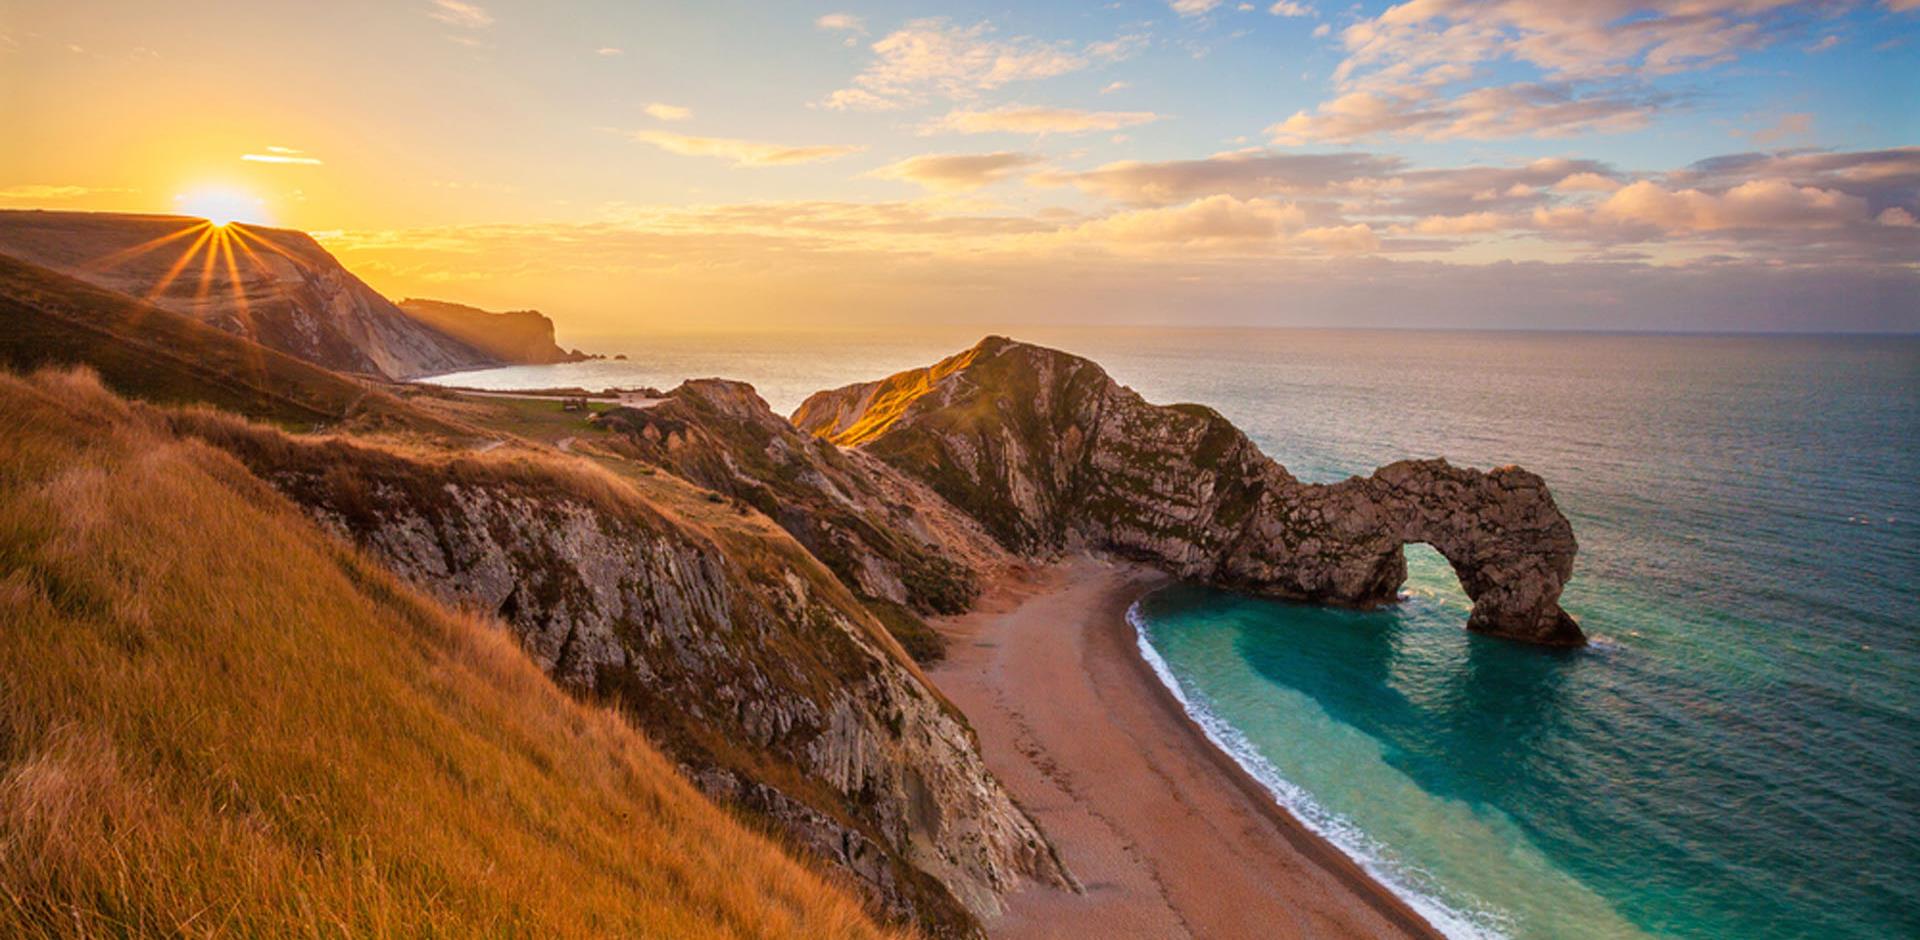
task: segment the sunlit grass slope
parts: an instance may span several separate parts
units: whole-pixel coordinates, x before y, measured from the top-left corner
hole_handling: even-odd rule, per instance
[[[0,364],[21,373],[48,366],[83,364],[96,371],[109,386],[120,393],[162,403],[200,403],[298,428],[349,423],[360,429],[401,428],[456,435],[468,429],[422,415],[383,391],[159,307],[5,255],[0,255]]]
[[[28,380],[0,374],[0,935],[833,937],[875,934],[856,905],[695,793],[647,743],[611,712],[564,697],[497,627],[443,608],[327,537],[235,461],[203,444],[173,438],[148,411],[115,398],[88,375],[44,373]]]

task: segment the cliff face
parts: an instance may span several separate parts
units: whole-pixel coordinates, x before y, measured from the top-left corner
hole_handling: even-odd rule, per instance
[[[496,313],[461,304],[423,299],[405,299],[398,304],[399,308],[414,319],[504,362],[538,364],[578,361],[583,356],[565,351],[555,343],[554,323],[537,310],[522,310]]]
[[[992,336],[977,346],[930,368],[814,395],[793,414],[794,425],[842,445],[858,448],[926,482],[1017,552],[1050,552],[1078,542],[1152,561],[1178,576],[1252,593],[1361,606],[1390,602],[1405,579],[1404,543],[1429,542],[1451,562],[1474,606],[1468,626],[1477,631],[1547,645],[1578,645],[1585,637],[1557,602],[1577,551],[1572,531],[1540,477],[1512,466],[1484,473],[1435,460],[1403,462],[1333,485],[1301,484],[1213,410],[1198,405],[1152,406],[1086,359]]]
[[[771,411],[748,384],[715,379],[689,381],[646,408],[619,408],[600,416],[599,425],[617,431],[626,452],[756,508],[781,526],[895,626],[912,619],[898,632],[918,659],[938,655],[938,635],[918,623],[916,614],[964,612],[979,591],[978,576],[1009,563],[1012,557],[979,526],[923,484],[859,450],[844,450],[802,432]]]
[[[176,416],[177,426],[231,452],[330,529],[364,547],[393,570],[453,603],[497,614],[564,688],[617,700],[707,793],[756,813],[813,853],[844,870],[881,910],[944,935],[971,932],[975,917],[999,910],[999,896],[1029,879],[1058,884],[1070,882],[1042,835],[984,768],[963,718],[935,693],[874,618],[798,544],[762,517],[707,499],[704,491],[664,473],[617,479],[581,463],[510,454],[415,457],[340,440],[303,440],[199,413]]]
[[[346,270],[305,233],[236,224],[217,228],[182,217],[18,211],[0,213],[0,252],[149,302],[326,368],[395,380],[501,364],[507,360],[412,318]]]

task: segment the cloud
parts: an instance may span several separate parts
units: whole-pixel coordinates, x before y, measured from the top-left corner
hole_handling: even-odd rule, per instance
[[[1780,116],[1773,124],[1752,133],[1752,139],[1757,143],[1763,145],[1771,145],[1785,140],[1808,136],[1812,130],[1814,115],[1807,113],[1788,113]]]
[[[1913,228],[1920,224],[1913,213],[1906,208],[1897,206],[1888,208],[1876,216],[1876,221],[1883,226],[1906,228]]]
[[[1317,12],[1312,6],[1288,0],[1281,0],[1272,4],[1268,10],[1269,14],[1281,17],[1294,18],[1316,16]]]
[[[1290,201],[1239,198],[1222,194],[1173,205],[1127,210],[1070,226],[1044,237],[1015,239],[1019,242],[1057,248],[1094,248],[1130,257],[1164,258],[1202,255],[1224,257],[1262,257],[1366,253],[1378,250],[1381,242],[1369,226],[1361,223],[1314,225],[1312,212]]]
[[[279,146],[265,147],[266,153],[244,153],[239,159],[248,162],[291,165],[322,165],[323,161],[306,153],[301,150]]]
[[[1034,179],[1035,184],[1050,186],[1071,185],[1087,193],[1122,202],[1164,204],[1218,193],[1246,198],[1274,195],[1324,193],[1338,184],[1390,175],[1404,168],[1400,158],[1366,153],[1290,154],[1252,151],[1223,154],[1202,159],[1161,162],[1120,161],[1077,173],[1042,174]]]
[[[1003,180],[1021,170],[1045,162],[1040,155],[1015,152],[996,152],[984,154],[935,154],[912,157],[880,168],[867,175],[876,178],[912,182],[932,190],[947,191],[972,190]]]
[[[1784,229],[1826,228],[1867,219],[1867,201],[1836,191],[1797,185],[1782,179],[1751,180],[1718,195],[1694,189],[1669,190],[1651,181],[1641,181],[1619,189],[1592,211],[1590,220],[1605,224],[1650,227],[1668,233],[1691,233],[1748,228]]]
[[[625,51],[621,48],[608,46],[596,49],[596,54],[605,57],[614,57],[623,55]]]
[[[1180,16],[1185,17],[1204,15],[1220,5],[1221,0],[1168,0],[1168,7]]]
[[[1052,42],[1021,36],[1002,39],[995,36],[991,24],[984,22],[962,28],[938,18],[917,20],[871,44],[875,59],[844,88],[831,93],[821,104],[832,109],[883,110],[919,104],[933,96],[962,101],[1011,83],[1044,79],[1082,70],[1100,61],[1114,61],[1132,54],[1143,43],[1142,37],[1128,36],[1078,47],[1066,42]]]
[[[1612,192],[1624,185],[1612,178],[1595,172],[1584,171],[1567,175],[1551,185],[1551,188],[1561,193],[1582,192]]]
[[[1105,95],[1115,93],[1132,87],[1130,82],[1122,80],[1116,80],[1109,83],[1101,88],[1100,94]]]
[[[644,113],[656,119],[666,121],[682,121],[691,118],[693,113],[690,108],[658,102],[653,102],[648,104],[642,109]]]
[[[0,199],[9,200],[40,201],[65,201],[98,195],[121,194],[134,191],[122,188],[106,188],[71,185],[25,184],[0,189]]]
[[[728,138],[700,137],[657,131],[635,131],[628,135],[633,139],[679,155],[715,157],[729,161],[736,167],[767,167],[808,163],[835,159],[864,150],[863,146],[841,145],[787,145]]]
[[[1111,131],[1153,122],[1162,119],[1161,115],[1150,112],[1091,111],[1063,108],[1011,105],[989,110],[958,109],[921,127],[922,135],[944,133],[976,134],[989,133],[1039,134],[1057,133],[1070,134],[1097,131]]]
[[[1682,0],[1673,3],[1642,0],[1498,0],[1417,0],[1389,7],[1376,17],[1349,26],[1342,35],[1349,55],[1335,73],[1342,82],[1373,69],[1389,69],[1391,81],[1418,81],[1425,71],[1447,65],[1477,65],[1503,58],[1526,62],[1558,78],[1591,77],[1633,73],[1661,74],[1725,62],[1743,50],[1765,45],[1775,35],[1769,28],[1791,13],[1792,0]]]
[[[493,16],[480,6],[458,0],[432,0],[428,15],[435,20],[454,27],[469,29],[483,29],[492,26],[495,21]]]
[[[1649,94],[1603,93],[1580,96],[1567,84],[1517,84],[1476,89],[1449,99],[1434,99],[1412,94],[1403,96],[1371,91],[1353,91],[1321,105],[1315,112],[1300,111],[1267,131],[1276,143],[1293,145],[1317,142],[1346,142],[1384,136],[1412,137],[1432,140],[1455,139],[1489,139],[1519,136],[1553,137],[1581,133],[1625,131],[1643,126],[1666,96]]]
[[[1503,214],[1490,212],[1480,212],[1454,216],[1428,216],[1407,227],[1414,234],[1453,236],[1488,233],[1503,231],[1514,227],[1514,219]]]
[[[817,29],[832,31],[841,31],[864,35],[866,31],[864,20],[857,15],[841,12],[822,15],[813,22]]]

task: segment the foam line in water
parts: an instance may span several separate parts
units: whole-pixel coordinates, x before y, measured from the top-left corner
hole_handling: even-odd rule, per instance
[[[1281,807],[1344,854],[1451,940],[1504,940],[1504,933],[1408,885],[1395,869],[1384,863],[1377,842],[1348,820],[1320,805],[1307,791],[1285,778],[1243,733],[1187,692],[1151,642],[1140,602],[1136,601],[1125,614],[1135,633],[1139,653],[1212,744],[1260,783]]]

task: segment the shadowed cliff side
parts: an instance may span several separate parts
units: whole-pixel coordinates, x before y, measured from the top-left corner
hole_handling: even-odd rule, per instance
[[[979,579],[1012,561],[1006,551],[976,523],[918,481],[865,453],[840,448],[800,432],[770,409],[748,384],[717,379],[688,381],[646,408],[617,408],[599,417],[598,425],[619,432],[617,448],[756,508],[781,525],[871,607],[921,663],[938,659],[944,649],[940,636],[918,618],[924,614],[956,614],[969,608],[979,591]]]
[[[1015,551],[1048,553],[1078,543],[1150,561],[1181,577],[1255,594],[1368,607],[1393,600],[1406,575],[1403,544],[1428,542],[1449,560],[1474,606],[1467,626],[1479,632],[1545,645],[1580,645],[1585,636],[1557,603],[1577,550],[1572,530],[1540,477],[1513,466],[1484,472],[1433,460],[1401,462],[1334,485],[1303,484],[1263,453],[1223,416],[1201,405],[1152,406],[1086,359],[998,336],[934,366],[811,396],[792,416],[794,425],[839,444],[860,449],[926,482]]]
[[[555,328],[552,320],[536,310],[493,312],[462,304],[424,299],[404,299],[398,304],[399,308],[413,318],[490,355],[503,362],[538,364],[579,361],[588,358],[582,353],[565,351],[555,341]]]

